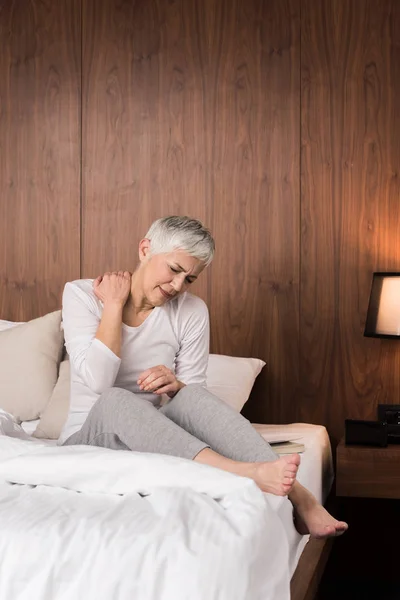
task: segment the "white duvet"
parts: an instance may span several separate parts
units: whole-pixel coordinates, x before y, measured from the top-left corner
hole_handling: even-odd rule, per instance
[[[284,528],[273,507],[273,499],[262,493],[252,481],[190,461],[162,455],[128,452],[81,446],[59,447],[32,440],[3,412],[0,416],[0,600],[289,600],[288,544]]]

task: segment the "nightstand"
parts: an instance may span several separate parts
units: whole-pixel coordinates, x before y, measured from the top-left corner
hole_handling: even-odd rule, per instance
[[[345,446],[343,438],[336,450],[336,504],[335,517],[348,523],[350,528],[344,535],[335,539],[327,567],[320,588],[320,598],[345,598],[382,600],[387,598],[400,599],[400,594],[398,579],[398,554],[394,549],[400,536],[400,524],[398,516],[400,509],[400,445],[390,445],[385,448],[368,446]]]
[[[385,448],[368,446],[346,446],[343,438],[336,449],[336,496],[356,497],[400,499],[400,445],[390,445]]]

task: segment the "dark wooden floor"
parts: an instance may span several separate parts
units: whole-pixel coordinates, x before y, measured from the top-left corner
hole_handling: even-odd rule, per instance
[[[342,537],[335,541],[319,590],[318,600],[400,600],[400,500],[352,499],[340,500],[337,508],[339,517],[349,523],[349,531]]]

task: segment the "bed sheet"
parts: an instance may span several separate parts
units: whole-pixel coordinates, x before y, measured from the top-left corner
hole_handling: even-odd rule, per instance
[[[326,428],[322,426],[302,423],[296,423],[285,425],[275,425],[253,424],[253,426],[267,442],[272,442],[284,439],[288,441],[294,440],[305,445],[305,450],[301,455],[301,461],[297,477],[298,481],[312,493],[320,503],[324,504],[332,487],[334,475],[331,445]],[[310,536],[302,536],[298,534],[293,524],[292,511],[292,506],[286,498],[275,497],[270,497],[270,501],[283,524],[289,543],[289,566],[290,576],[292,576],[296,568],[302,552]]]
[[[40,419],[36,419],[38,420],[24,421],[21,423],[21,427],[25,433],[29,434],[27,435],[32,435],[36,429],[36,428],[40,421]]]
[[[239,477],[199,463],[165,455],[116,451],[90,446],[60,447],[32,438],[8,415],[0,410],[0,599],[27,600],[44,600],[85,598],[89,600],[129,600],[134,597],[146,600],[289,600],[288,543],[282,522],[277,518],[269,500],[250,479]]]
[[[298,473],[298,479],[303,486],[310,490],[320,503],[324,504],[332,485],[334,476],[333,471],[332,452],[328,434],[325,427],[301,423],[285,425],[252,424],[253,426],[267,442],[282,440],[295,440],[305,445],[305,452],[301,453],[301,461]],[[309,538],[298,534],[293,524],[291,503],[285,498],[278,497],[268,494],[268,500],[270,505],[282,522],[287,538],[289,547],[288,562],[290,577],[293,575],[302,552]],[[30,431],[34,431],[35,427],[31,422],[22,425],[28,440]],[[40,444],[55,445],[57,441],[49,440],[40,440]],[[37,441],[34,437],[30,439]]]

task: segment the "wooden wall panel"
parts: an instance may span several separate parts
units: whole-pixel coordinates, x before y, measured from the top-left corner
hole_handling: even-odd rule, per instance
[[[155,1],[119,3],[114,0],[83,0],[83,277],[93,277],[105,270],[135,267],[137,243],[153,219],[170,213],[189,214],[203,219],[216,236],[217,258],[207,274],[193,289],[209,303],[212,329],[212,351],[240,356],[259,356],[270,364],[261,381],[263,391],[248,404],[254,418],[287,419],[287,407],[293,408],[294,393],[298,385],[299,198],[299,0],[263,2],[259,0]]]
[[[204,93],[201,43],[197,30],[199,17],[195,11],[203,10],[198,2],[139,1],[130,3],[121,3],[114,0],[83,0],[83,212],[83,252],[82,273],[83,277],[93,277],[109,269],[133,269],[137,263],[137,245],[154,219],[171,214],[188,214],[209,224],[211,204],[206,144]],[[207,300],[207,275],[195,283],[197,293]]]
[[[64,281],[79,277],[80,265],[80,0],[53,2],[3,0],[0,5],[0,157],[0,318],[24,321],[60,307]]]
[[[378,402],[397,402],[400,379],[400,349],[396,343],[363,338],[363,332],[373,270],[400,270],[400,176],[400,120],[398,111],[400,92],[400,6],[399,2],[370,0],[342,2],[338,0],[302,1],[302,87],[301,296],[300,327],[301,350],[300,373],[303,389],[301,416],[303,420],[325,424],[336,440],[343,434],[345,417],[375,419]]]
[[[246,405],[245,414],[254,421],[281,422],[296,418],[295,397],[299,387],[298,374],[299,339],[298,335],[300,230],[299,159],[300,80],[299,76],[300,40],[299,2],[295,0],[275,0],[270,2],[229,0],[213,3],[218,6],[209,61],[212,68],[208,75],[210,82],[214,82],[207,99],[208,128],[213,137],[211,166],[213,207],[212,229],[219,245],[212,271],[210,308],[213,348],[214,352],[237,356],[256,356],[266,361],[268,366],[260,376],[250,402]]]

